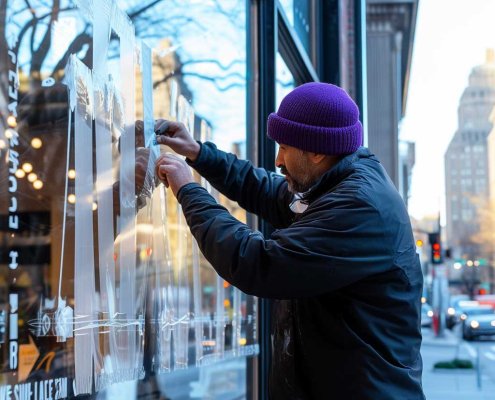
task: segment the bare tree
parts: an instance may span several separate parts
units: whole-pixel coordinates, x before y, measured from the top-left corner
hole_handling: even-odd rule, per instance
[[[28,46],[30,55],[29,60],[29,72],[30,84],[32,88],[41,86],[42,74],[51,44],[53,24],[67,12],[73,12],[75,6],[70,3],[65,7],[61,7],[61,0],[46,1],[42,10],[50,9],[50,12],[39,13],[29,1],[25,0],[24,6],[15,11],[17,16],[23,15],[14,52],[18,54],[21,46]],[[209,29],[196,16],[183,16],[184,3],[159,0],[152,0],[128,9],[128,14],[134,25],[137,37],[151,39],[166,37],[170,38],[172,43],[179,43],[181,34],[189,29],[197,29],[205,32]],[[227,65],[223,65],[215,59],[192,59],[183,48],[182,50],[184,62],[176,62],[177,69],[173,75],[180,78],[187,76],[193,76],[213,83],[219,91],[226,91],[233,87],[240,87],[245,85],[245,75],[235,70],[236,64],[243,64],[244,60],[236,59]],[[92,66],[92,41],[90,31],[91,27],[88,22],[71,42],[66,51],[56,63],[50,72],[52,76],[60,77],[70,54],[78,54],[85,46],[89,46],[82,61],[88,65]],[[7,23],[16,23],[15,18],[7,22],[7,0],[0,0],[0,50],[3,58],[6,53],[7,46],[5,35]],[[216,0],[212,12],[224,16],[226,21],[232,24],[238,23],[241,9],[239,5],[231,10],[226,9]],[[216,74],[201,73],[202,65],[213,64],[219,66]],[[170,79],[171,75],[167,75],[157,85]]]

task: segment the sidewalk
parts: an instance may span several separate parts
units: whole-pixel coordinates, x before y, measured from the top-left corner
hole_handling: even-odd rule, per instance
[[[425,394],[427,400],[495,400],[495,381],[492,379],[481,369],[480,381],[481,381],[481,389],[478,388],[478,377],[476,369],[470,370],[434,370],[433,365],[439,361],[447,361],[457,357],[464,359],[469,359],[475,364],[476,362],[469,350],[459,338],[454,335],[451,331],[446,331],[444,338],[435,338],[431,330],[423,329],[423,344],[421,349],[421,353],[423,358],[423,386]]]

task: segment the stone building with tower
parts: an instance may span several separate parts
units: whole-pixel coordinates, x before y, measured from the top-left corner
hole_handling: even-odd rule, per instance
[[[467,259],[474,259],[482,256],[479,242],[475,239],[479,231],[478,212],[488,200],[490,192],[489,187],[489,145],[493,124],[491,116],[495,103],[495,52],[491,50],[487,50],[485,62],[481,65],[474,67],[470,73],[468,84],[461,97],[458,109],[458,127],[451,141],[445,154],[445,177],[447,238],[448,246],[453,249],[454,257],[463,257]]]

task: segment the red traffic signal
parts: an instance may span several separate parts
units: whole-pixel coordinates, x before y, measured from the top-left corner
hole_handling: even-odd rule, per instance
[[[437,233],[433,233],[429,234],[429,240],[431,247],[431,263],[434,264],[441,264],[443,260],[442,259],[442,253],[440,237],[440,232],[435,232]]]

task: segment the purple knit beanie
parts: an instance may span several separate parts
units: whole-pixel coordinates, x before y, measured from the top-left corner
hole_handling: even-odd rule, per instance
[[[337,86],[325,83],[312,82],[301,85],[285,96],[280,105],[277,113],[271,113],[268,118],[268,137],[277,142],[315,153],[331,155],[340,155],[354,153],[363,142],[362,125],[359,119],[359,111],[357,105],[344,90]]]

